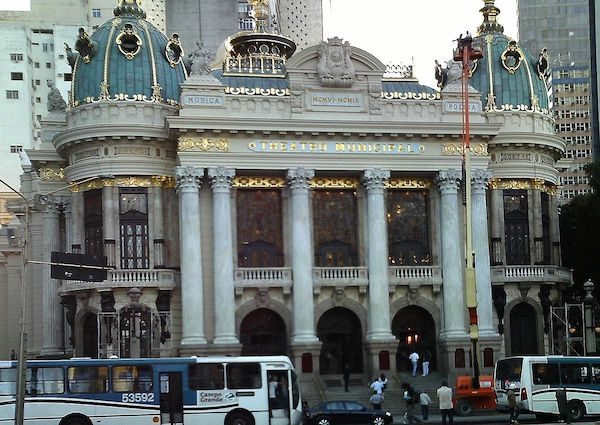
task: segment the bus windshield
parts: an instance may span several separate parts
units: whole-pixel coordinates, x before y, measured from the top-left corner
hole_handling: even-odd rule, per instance
[[[507,359],[503,359],[498,361],[496,365],[495,376],[495,389],[507,389],[511,384],[515,384],[516,388],[520,388],[521,375],[523,360],[523,358],[511,358]]]

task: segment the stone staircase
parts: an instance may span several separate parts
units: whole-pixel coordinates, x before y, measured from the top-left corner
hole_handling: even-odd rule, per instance
[[[328,400],[349,400],[358,401],[370,407],[369,399],[372,393],[369,387],[368,377],[357,374],[352,374],[349,383],[349,392],[344,391],[343,378],[339,375],[330,375],[314,376],[308,381],[301,382],[301,389],[303,397],[311,407]],[[432,400],[429,413],[438,413],[438,403],[436,392],[440,386],[443,376],[437,372],[433,372],[426,377],[419,376],[413,377],[408,373],[387,373],[388,385],[384,393],[385,399],[383,406],[384,410],[388,410],[396,417],[402,416],[405,411],[405,403],[403,399],[403,391],[401,384],[408,381],[415,390],[426,391]],[[420,407],[416,406],[415,412],[420,415]]]

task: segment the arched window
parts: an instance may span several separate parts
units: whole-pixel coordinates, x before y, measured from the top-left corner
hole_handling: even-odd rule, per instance
[[[119,205],[120,239],[121,263],[121,269],[142,269],[149,268],[148,206],[146,188],[121,188],[119,191]]]
[[[103,232],[103,218],[102,191],[99,189],[87,191],[83,193],[84,209],[84,221],[85,243],[85,254],[94,255],[102,257],[104,255]]]
[[[503,195],[504,201],[505,239],[506,251],[506,260],[508,265],[517,265],[530,264],[529,230],[528,211],[528,196],[526,190],[505,190]]]

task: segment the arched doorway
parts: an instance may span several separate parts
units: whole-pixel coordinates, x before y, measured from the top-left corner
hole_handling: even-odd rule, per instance
[[[87,357],[94,358],[98,358],[98,328],[97,315],[93,313],[87,313],[84,317],[82,321],[82,356]]]
[[[415,350],[423,359],[423,354],[427,351],[431,352],[430,370],[436,370],[436,330],[434,320],[428,311],[418,306],[412,305],[401,309],[394,317],[392,323],[392,333],[399,341],[396,359],[396,367],[398,371],[408,371],[411,369],[409,355]]]
[[[323,314],[319,320],[317,326],[317,335],[322,344],[320,354],[320,374],[342,374],[343,366],[347,361],[351,373],[361,373],[363,369],[363,361],[362,330],[360,321],[356,314],[347,308],[339,307],[334,307]]]
[[[527,303],[522,302],[514,306],[510,312],[510,330],[511,352],[512,355],[538,354],[537,333],[537,323],[536,312],[533,306]]]
[[[249,313],[242,321],[240,325],[240,341],[242,344],[242,355],[287,355],[287,332],[285,323],[279,314],[271,310],[264,308],[260,308]]]

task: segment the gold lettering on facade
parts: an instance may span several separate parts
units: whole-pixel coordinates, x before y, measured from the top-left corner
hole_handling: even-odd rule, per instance
[[[442,155],[447,156],[462,156],[464,153],[464,145],[461,143],[442,143]],[[487,143],[479,143],[477,144],[471,144],[470,147],[471,154],[478,156],[488,156]]]
[[[176,182],[174,177],[170,176],[120,176],[113,179],[96,179],[85,183],[73,185],[70,189],[74,192],[81,192],[108,187],[152,187],[175,188]]]
[[[557,191],[557,186],[551,182],[547,182],[543,179],[492,179],[489,184],[490,188],[500,190],[527,190],[531,189],[535,190],[539,190],[550,195],[556,195]]]
[[[187,137],[180,137],[178,140],[178,151],[196,151],[207,152],[211,151],[224,152],[229,152],[229,139],[221,138],[209,138]]]
[[[385,183],[385,187],[388,189],[430,189],[433,185],[433,180],[426,178],[389,178]]]

